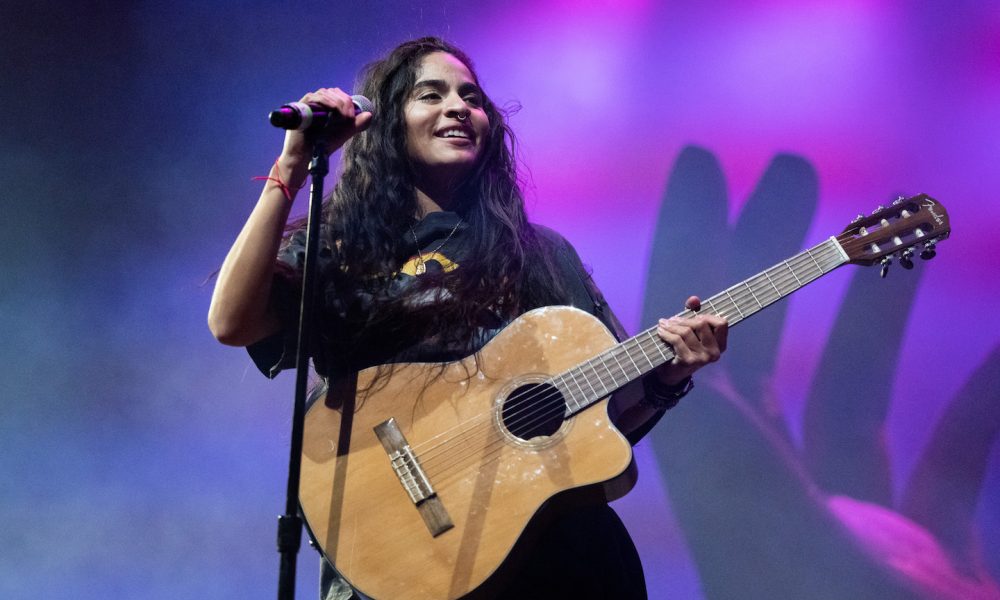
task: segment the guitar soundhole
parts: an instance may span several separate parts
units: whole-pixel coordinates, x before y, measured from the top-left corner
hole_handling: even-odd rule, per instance
[[[566,406],[561,394],[554,386],[546,384],[528,384],[516,388],[508,397],[502,406],[501,417],[504,425],[510,433],[520,439],[527,440],[540,436],[550,436],[557,432],[562,424]]]

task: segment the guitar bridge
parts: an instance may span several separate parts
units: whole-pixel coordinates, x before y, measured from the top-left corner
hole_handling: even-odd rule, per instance
[[[426,475],[415,454],[400,430],[393,417],[375,426],[374,431],[386,451],[392,468],[403,487],[423,519],[432,536],[436,537],[454,526],[447,512]]]

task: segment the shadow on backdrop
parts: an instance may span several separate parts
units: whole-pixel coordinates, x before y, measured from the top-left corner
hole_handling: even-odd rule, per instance
[[[990,451],[1000,429],[1000,408],[994,383],[1000,373],[1000,349],[993,354],[951,403],[904,494],[900,509],[894,509],[885,427],[893,378],[920,273],[918,269],[881,280],[872,269],[853,278],[824,352],[806,404],[803,450],[795,446],[770,386],[787,308],[782,301],[738,327],[722,362],[704,375],[695,396],[676,408],[653,435],[653,446],[670,489],[671,500],[698,570],[706,598],[1000,598],[1000,588],[986,570],[974,539],[972,520]],[[811,165],[799,156],[776,155],[760,180],[733,229],[726,222],[728,203],[724,174],[715,155],[690,146],[682,151],[671,173],[655,234],[643,312],[643,323],[676,311],[693,290],[712,293],[799,252],[817,205],[817,177]]]

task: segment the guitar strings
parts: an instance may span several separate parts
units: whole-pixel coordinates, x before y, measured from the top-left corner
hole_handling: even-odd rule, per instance
[[[539,385],[552,385],[560,395],[571,395],[572,391],[566,379],[574,381],[580,377],[572,375],[573,371],[581,371],[587,369],[598,372],[594,364],[598,359],[604,371],[612,371],[611,360],[615,360],[618,369],[629,379],[635,379],[645,372],[631,361],[636,371],[634,377],[628,374],[614,355],[616,351],[620,353],[626,344],[643,344],[647,347],[655,348],[662,358],[663,362],[667,362],[673,356],[667,357],[664,352],[671,352],[670,348],[655,334],[655,327],[643,332],[653,339],[653,346],[648,341],[639,340],[640,334],[593,357],[561,374],[551,376]],[[552,398],[551,393],[540,397],[548,391],[542,386],[539,391],[519,397],[520,407],[508,415],[509,428],[516,429],[520,426],[525,426],[524,416],[534,416],[534,401],[540,398],[545,399]],[[484,419],[495,415],[495,410],[490,410],[457,425],[413,447],[414,450],[420,450],[433,440],[465,424],[476,424]],[[608,387],[605,382],[601,384],[606,390],[598,396],[603,397],[615,390],[618,386]],[[442,444],[421,451],[424,456],[430,456],[433,450]],[[691,316],[694,312],[687,310],[678,316]],[[557,412],[565,412],[566,404],[560,404]],[[451,438],[447,442],[453,442],[461,433]],[[578,390],[584,391],[580,384],[576,381]],[[546,413],[546,418],[550,418],[554,413]],[[608,380],[597,374],[601,381]],[[598,391],[590,385],[596,396]],[[556,383],[557,380],[563,380],[561,385]],[[566,393],[562,392],[560,388],[566,389]]]
[[[645,350],[649,348],[652,355],[659,353],[664,362],[672,358],[664,356],[664,347],[669,351],[670,347],[655,335],[655,327],[620,344],[561,374],[550,377],[546,382],[554,388],[542,388],[539,392],[519,398],[521,405],[517,411],[508,415],[507,424],[508,429],[516,429],[539,424],[559,416],[565,417],[567,408],[565,402],[557,402],[549,404],[548,408],[535,409],[540,400],[551,400],[565,395],[553,381],[560,379],[564,379],[574,371],[583,371],[588,367],[598,375],[596,380],[606,391],[602,394],[597,391],[591,379],[584,375],[584,380],[599,399],[605,397],[620,387],[613,378],[609,379],[599,374],[594,363],[599,361],[606,371],[611,371],[609,360],[614,360],[620,370],[625,371],[613,353],[623,345],[632,341],[651,363]],[[769,275],[764,271],[721,293],[703,303],[704,307],[719,315],[731,320],[733,324],[741,319],[725,312],[712,310],[712,303],[718,304],[725,300],[722,295],[727,295],[734,308],[739,311],[738,303],[752,300],[760,306],[755,312],[777,301],[804,284],[789,267],[789,272],[792,276],[786,275],[776,278]],[[492,408],[488,413],[478,415],[449,429],[448,431],[464,426],[465,430],[445,442],[421,451],[421,460],[428,475],[445,471],[453,465],[446,465],[442,468],[435,460],[441,454],[432,451],[448,444],[452,450],[462,450],[472,436],[484,425],[483,421],[494,416]],[[819,257],[827,264],[825,270],[811,253],[817,250],[824,250],[821,244],[785,261],[815,262],[820,273],[808,279],[807,283],[843,264],[842,257],[838,254],[832,262],[826,257]],[[779,295],[773,299],[767,299],[765,305],[758,298],[748,283],[762,276],[766,277]],[[776,283],[784,287],[794,279],[798,285],[790,287],[784,294],[777,288]],[[579,376],[573,375],[571,380],[581,392],[585,391],[578,380]],[[448,433],[445,431],[413,448],[422,448],[430,441]],[[693,315],[693,311],[687,310],[677,315],[682,317]],[[655,337],[654,343],[650,344],[643,337]],[[504,439],[497,439],[497,443],[504,444]],[[636,368],[640,375],[643,370]],[[564,380],[564,387],[569,387]],[[780,264],[772,268],[780,268]]]
[[[490,427],[485,433],[494,440],[487,440],[483,447],[484,453],[479,456],[480,464],[488,464],[500,458],[500,453],[508,443],[502,438],[496,428]],[[461,466],[461,462],[466,462],[465,458],[475,458],[474,454],[464,453],[453,455],[459,457],[458,463],[454,461],[446,465],[437,465],[432,470],[429,466],[424,469],[428,476],[438,480],[442,486],[448,484],[452,479],[447,472],[457,466]],[[543,411],[548,415],[541,415],[541,423],[548,419],[559,415],[562,410],[550,410]],[[819,276],[844,263],[836,262],[833,267],[823,272]],[[457,471],[451,474],[462,474]],[[743,301],[749,298],[745,295]],[[493,435],[489,436],[491,430]]]
[[[425,471],[429,476],[445,473],[451,468],[459,465],[472,455],[466,452],[478,433],[495,433],[496,441],[489,440],[496,446],[492,449],[489,444],[482,446],[487,451],[494,449],[498,452],[507,445],[507,440],[501,438],[499,429],[491,424],[480,423],[477,427],[469,428],[461,440],[454,440],[458,443],[452,444],[452,449],[458,451],[451,454],[443,454],[439,453],[425,461],[421,459],[425,466]],[[526,410],[522,416],[534,420],[534,424],[522,417],[522,426],[530,427],[555,418],[565,419],[566,415],[565,405],[559,402],[549,404],[538,410]],[[557,388],[549,388],[545,393],[537,394],[534,399],[551,400],[561,399],[563,395]],[[434,459],[439,457],[450,458],[450,462],[442,464]],[[509,424],[507,429],[518,429],[514,424]]]
[[[508,416],[508,421],[511,421],[511,425],[524,425],[523,419],[516,423],[512,420],[517,417],[526,415],[530,417],[534,416],[536,423],[552,418],[561,412],[565,412],[565,405],[557,410],[546,410],[545,413],[539,413],[533,410],[534,408],[530,401],[539,399],[537,393],[534,397],[528,396],[521,399],[522,405],[526,407],[521,411],[521,415],[514,413]],[[567,375],[574,371],[581,371],[588,366],[596,372],[593,364],[596,358],[600,358],[603,367],[608,371],[608,357],[613,358],[620,367],[621,363],[615,358],[613,352],[616,348],[613,347],[611,350],[594,357],[575,368],[570,370],[565,373],[551,377],[548,381],[551,385],[555,379],[565,379]],[[725,293],[729,295],[731,301],[738,297],[743,301],[747,301],[750,297],[754,297],[754,301],[758,303],[761,308],[766,307],[756,298],[751,289],[747,287],[747,290],[737,289],[735,297],[728,289]],[[596,396],[603,397],[615,390],[620,386],[615,385],[609,388],[607,385],[607,379],[599,375],[597,380],[605,389],[605,393],[601,394],[597,392],[590,380],[585,378],[585,380]],[[665,344],[653,333],[653,328],[643,333],[655,338],[655,345],[651,347],[662,355]],[[488,414],[475,417],[463,423],[458,424],[457,427],[464,425],[475,425],[477,421],[480,421],[493,415],[492,409]],[[622,345],[631,341],[636,342],[640,350],[645,354],[643,341],[639,338],[644,334],[640,334],[623,343]],[[706,308],[712,309],[713,298],[716,303],[724,299],[719,297],[723,294],[719,294],[704,303]],[[801,284],[801,280],[796,277],[789,278],[787,275],[776,280],[784,286],[794,278]],[[807,253],[811,253],[815,248],[790,259],[789,260],[801,259],[803,262],[807,257],[809,261],[814,261],[814,258],[805,256]],[[793,286],[786,293],[782,294],[776,287],[774,289],[780,294],[777,298],[768,301],[767,306],[794,290],[797,286]],[[816,277],[821,275],[842,263],[837,260],[832,265],[828,264],[826,271],[820,267],[821,272]],[[584,391],[578,380],[578,376],[573,376],[572,380],[582,392]],[[689,316],[695,313],[689,310],[681,313],[677,316]],[[754,277],[747,280],[748,282],[754,279],[766,274],[766,271]],[[423,452],[424,456],[429,458],[431,455],[430,450]],[[426,443],[426,441],[413,449],[422,448]],[[768,276],[773,286],[775,278]],[[470,428],[468,431],[470,434],[475,432],[474,428]],[[550,399],[553,394],[550,393],[545,396]],[[642,373],[642,370],[637,368],[638,375]],[[456,441],[457,437],[449,440],[449,442]],[[822,257],[825,262],[830,263],[826,258]],[[664,362],[669,359],[663,355]],[[719,315],[721,311],[712,311]],[[731,316],[723,315],[721,315],[731,319]],[[730,289],[738,288],[739,284]],[[734,302],[734,308],[739,309]],[[816,279],[813,276],[809,281]],[[440,437],[441,434],[433,437]],[[738,318],[733,322],[738,322]],[[615,383],[612,378],[611,383]],[[668,344],[666,347],[669,348]]]
[[[617,370],[621,371],[625,374],[627,379],[633,379],[634,377],[629,375],[624,367],[622,367],[622,361],[618,361],[616,355],[618,348],[613,347],[607,351],[598,355],[570,370],[565,373],[553,376],[548,381],[557,387],[566,387],[568,392],[572,392],[569,385],[566,383],[567,375],[571,375],[573,371],[583,371],[588,368],[592,371],[596,371],[594,365],[595,359],[601,358],[600,364],[606,370],[610,370],[614,371],[616,369],[609,369],[609,364],[613,359],[619,368]],[[644,334],[654,338],[658,345],[652,346],[661,356],[662,362],[665,362],[671,358],[663,355],[663,344],[655,334],[655,328],[652,328],[621,343],[621,347],[633,342],[643,354],[647,363],[653,364],[645,351],[647,346],[641,344],[639,338]],[[585,376],[584,380],[588,385],[595,396],[603,396],[613,391],[619,386],[608,388],[605,383],[606,379],[601,377],[597,379],[605,389],[604,393],[599,393]],[[757,300],[751,289],[738,288],[737,294],[742,300],[746,301],[748,291],[754,297],[756,302],[763,308],[765,306]],[[578,381],[579,377],[574,376],[569,380],[576,384],[577,389],[585,395],[586,391]],[[636,371],[636,377],[649,369],[642,369],[629,359]],[[712,305],[713,300],[711,299],[705,301],[705,305],[712,313],[718,313],[719,311],[713,310]],[[677,315],[680,317],[689,317],[695,314],[693,311],[687,310]],[[768,300],[768,305],[776,301],[788,293],[783,294],[779,291],[779,296],[772,300]],[[560,379],[564,381],[562,386],[555,384],[554,381]],[[718,303],[721,298],[715,298],[714,302]],[[792,281],[786,277],[786,281]],[[775,278],[771,278],[772,283]],[[627,352],[624,356],[628,357]],[[732,289],[737,288],[739,284]],[[774,288],[776,292],[778,288]],[[521,402],[525,402],[524,398]]]
[[[529,397],[522,401],[526,408],[521,412],[529,418],[535,417],[534,418],[535,423],[540,423],[558,416],[565,416],[565,404],[556,403],[556,406],[561,406],[558,408],[541,409],[541,411],[535,410],[535,406],[528,401],[532,400],[536,400],[539,398],[551,398],[562,395],[557,386],[555,390],[551,390],[544,396],[539,396],[536,393],[534,398]],[[598,374],[597,382],[606,389],[604,394],[598,393],[589,380],[585,379],[593,391],[595,396],[603,397],[618,387],[617,385],[607,386],[608,381],[615,385],[614,379],[609,380],[603,377]],[[761,308],[765,307],[756,297],[750,288],[745,291],[738,291],[737,294],[744,302],[752,295]],[[608,356],[614,357],[613,352],[606,352],[594,358],[600,358],[603,366],[607,370]],[[593,364],[595,360],[591,359],[591,360],[572,370],[581,371],[589,364],[590,368],[596,372]],[[662,347],[664,344],[659,339],[657,335],[655,339],[656,344],[652,347],[662,354]],[[639,349],[645,354],[646,354],[643,348],[643,341],[640,337],[642,334],[631,339],[638,342]],[[428,469],[430,469],[430,463],[433,462],[431,455],[425,452],[424,455],[424,459],[428,465]],[[476,433],[476,426],[468,427],[465,437]],[[511,428],[516,428],[513,419],[514,415],[510,415],[508,427]],[[457,441],[459,445],[468,445],[466,444],[461,444],[462,440],[457,437],[451,440],[453,447]],[[550,378],[550,382],[560,378],[566,379],[565,378],[566,373]],[[581,391],[584,390],[575,376],[573,379]],[[768,306],[782,296],[779,290],[779,297],[768,301]],[[711,300],[705,302],[706,307],[712,310]],[[782,282],[783,286],[785,283],[791,281],[786,276]],[[825,271],[820,267],[821,272],[817,277],[828,271],[829,269]],[[523,425],[525,419],[521,418],[519,423]],[[482,421],[481,417],[480,419],[474,419],[471,421]],[[473,425],[473,422],[467,422],[466,425]],[[643,333],[651,334],[653,331],[648,331]],[[733,297],[732,293],[729,293],[731,300]],[[492,410],[488,416],[492,416],[493,412]],[[839,266],[839,262],[832,266]],[[808,260],[814,260],[811,256]],[[719,314],[719,311],[712,311],[718,314]],[[620,363],[615,359],[619,366],[620,368]],[[734,303],[734,308],[739,308],[735,305]],[[666,361],[666,357],[664,356],[664,362]],[[774,291],[778,291],[776,287]],[[773,283],[774,278],[771,278]],[[640,373],[642,371],[637,369]],[[718,301],[720,298],[716,298]]]
[[[519,399],[521,406],[509,415],[506,426],[510,430],[517,430],[523,427],[529,429],[558,417],[564,420],[567,416],[567,406],[562,400],[567,394],[560,390],[560,386],[553,383],[555,379],[566,378],[564,374],[551,377],[544,383],[553,386],[549,388],[543,387],[538,391]],[[477,418],[475,423],[468,422],[471,426],[449,440],[450,450],[464,450],[468,445],[467,440],[477,434],[485,425],[488,430],[496,430],[492,423],[482,423],[483,419]],[[673,357],[672,350],[651,330],[645,332],[656,339],[637,340],[650,349],[650,355],[656,349],[666,362]],[[603,377],[599,375],[601,386],[606,392],[595,392],[600,400],[622,386],[607,384],[614,383],[614,378]],[[440,454],[427,451],[422,453],[421,461],[428,470]],[[590,363],[599,358],[606,372],[611,370],[610,359],[602,354],[586,362]],[[491,421],[496,414],[494,409],[487,414]],[[642,374],[642,370],[637,368],[637,374],[634,379]],[[541,408],[535,408],[541,402]],[[568,383],[562,387],[569,388]]]

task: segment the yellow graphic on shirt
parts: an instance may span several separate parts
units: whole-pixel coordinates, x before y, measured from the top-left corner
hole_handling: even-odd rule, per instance
[[[401,268],[400,272],[404,273],[411,276],[418,276],[418,267],[429,262],[434,261],[441,265],[444,272],[450,272],[458,268],[459,264],[452,261],[442,254],[437,251],[432,253],[422,253],[418,256],[411,257]]]

